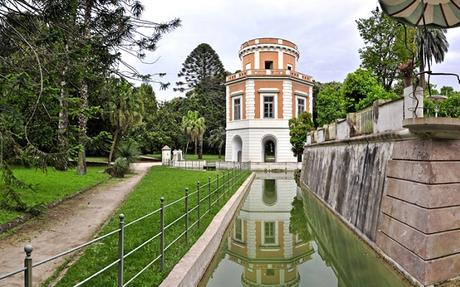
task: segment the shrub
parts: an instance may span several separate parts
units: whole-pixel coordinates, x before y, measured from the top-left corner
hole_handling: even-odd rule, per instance
[[[108,169],[109,174],[114,177],[123,178],[129,171],[129,162],[127,158],[123,157],[118,157],[120,158],[117,158],[112,166]]]
[[[129,139],[120,143],[117,149],[116,153],[116,157],[119,158],[125,158],[128,162],[128,164],[131,163],[135,162],[137,158],[140,154],[139,147],[136,141],[131,139]]]

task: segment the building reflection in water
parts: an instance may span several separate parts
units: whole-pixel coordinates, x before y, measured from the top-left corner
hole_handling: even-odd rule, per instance
[[[263,287],[276,286],[285,287],[289,286],[366,287],[406,287],[410,285],[405,281],[376,254],[326,208],[309,192],[298,189],[291,175],[274,174],[264,175],[259,174],[253,183],[246,199],[219,251],[199,286],[216,287],[263,286]]]
[[[292,200],[295,196],[296,188],[295,182],[290,178],[288,179],[259,179],[255,180],[246,200],[234,222],[233,229],[228,237],[225,251],[231,261],[235,262],[243,267],[243,273],[241,279],[243,286],[298,286],[300,278],[297,265],[309,260],[314,252],[311,242],[301,240],[299,236],[290,232],[290,212],[292,208]],[[278,195],[279,190],[283,190],[283,196]]]

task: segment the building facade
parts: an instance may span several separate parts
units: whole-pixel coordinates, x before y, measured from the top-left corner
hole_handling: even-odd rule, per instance
[[[291,149],[288,121],[305,111],[312,113],[313,93],[313,84],[311,76],[297,72],[299,52],[295,44],[286,40],[275,38],[258,38],[243,43],[238,53],[242,64],[242,70],[227,77],[226,82],[226,161],[251,162],[295,162],[299,159],[293,155]]]

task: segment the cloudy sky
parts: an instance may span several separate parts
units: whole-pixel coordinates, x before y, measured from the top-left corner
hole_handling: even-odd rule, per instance
[[[299,71],[311,75],[320,82],[334,81],[343,81],[347,73],[354,71],[360,64],[358,49],[364,45],[357,31],[355,19],[369,17],[370,13],[379,3],[375,0],[287,0],[166,0],[160,1],[144,0],[145,10],[143,18],[157,22],[167,21],[177,17],[182,20],[182,27],[168,34],[160,41],[158,50],[149,56],[149,60],[158,60],[152,65],[144,65],[127,56],[127,60],[144,73],[152,73],[163,72],[167,73],[165,80],[175,84],[176,76],[188,54],[200,43],[208,43],[215,49],[227,70],[231,72],[241,69],[238,54],[239,47],[244,41],[259,37],[278,37],[294,41],[300,50]],[[444,63],[433,68],[434,71],[455,72],[460,74],[460,28],[448,30],[448,39],[451,47]],[[158,100],[168,100],[182,94],[173,92],[171,88],[165,91],[159,91],[157,86],[156,91]],[[450,85],[460,91],[460,86],[451,78],[435,78],[438,85]]]

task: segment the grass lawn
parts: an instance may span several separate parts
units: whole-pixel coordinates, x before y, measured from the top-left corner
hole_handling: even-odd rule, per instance
[[[90,156],[86,157],[87,162],[102,163],[107,163],[108,158],[107,157],[93,156]]]
[[[103,172],[104,168],[98,167],[88,167],[88,173],[84,176],[80,176],[76,175],[75,170],[71,170],[63,172],[54,170],[53,168],[49,168],[46,172],[38,169],[32,168],[15,167],[13,170],[14,175],[19,179],[32,186],[35,190],[25,189],[17,189],[22,198],[29,207],[39,205],[46,205],[86,188],[90,187],[107,179],[109,175]],[[0,224],[8,222],[23,214],[20,212],[0,208]]]
[[[224,161],[225,155],[222,155],[220,160],[218,157],[218,155],[210,154],[203,154],[203,160],[216,161]],[[186,160],[198,160],[198,156],[194,154],[190,154],[186,155]],[[159,159],[161,159],[161,154],[151,154],[147,156],[150,156]]]
[[[220,183],[222,183],[222,171],[201,171],[174,169],[160,166],[153,167],[98,235],[102,235],[118,228],[118,215],[123,212],[127,224],[132,221],[160,207],[160,197],[164,196],[166,204],[183,197],[185,187],[190,187],[190,193],[196,190],[196,180],[206,184],[209,175],[213,181],[218,173],[221,178]],[[106,266],[117,259],[117,248],[118,236],[114,235],[88,247],[82,256],[75,264],[71,265],[69,269],[56,286],[72,286]],[[158,286],[166,276],[206,228],[214,216],[225,202],[221,201],[211,209],[211,213],[202,218],[200,229],[195,225],[189,232],[189,245],[182,236],[165,254],[165,271],[160,271],[159,262],[154,264],[132,282],[129,286]],[[132,250],[139,245],[159,232],[159,213],[125,228],[125,254]],[[159,255],[159,237],[152,241],[125,259],[125,269],[124,273],[125,283],[150,262]],[[115,266],[90,281],[84,286],[116,286],[117,278],[117,267]],[[181,201],[165,210],[165,226],[172,222],[183,214],[185,202]],[[184,231],[185,219],[181,219],[166,231],[165,240],[165,247]],[[193,208],[197,202],[196,194],[189,197],[189,209]],[[225,197],[226,201],[241,184],[237,183]],[[190,225],[197,219],[196,208],[190,216]],[[200,208],[202,215],[207,209],[207,201],[203,201]],[[250,172],[245,172],[240,178],[240,182],[247,178]],[[201,193],[202,199],[208,194],[207,188]],[[211,186],[215,188],[215,182]]]

